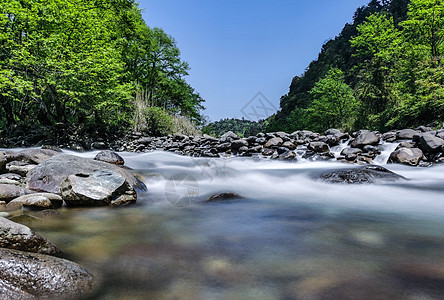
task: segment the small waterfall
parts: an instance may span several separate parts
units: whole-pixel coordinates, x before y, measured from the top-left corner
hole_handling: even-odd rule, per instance
[[[390,154],[398,147],[399,143],[391,143],[383,142],[379,147],[381,151],[381,154],[376,157],[373,161],[374,163],[379,165],[383,165],[387,164]]]

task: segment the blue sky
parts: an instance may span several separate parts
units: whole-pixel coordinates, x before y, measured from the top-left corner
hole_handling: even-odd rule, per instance
[[[242,118],[245,114],[245,108],[257,104],[255,96],[260,92],[262,102],[269,100],[271,107],[279,108],[280,97],[287,93],[293,76],[302,74],[309,63],[317,57],[323,43],[339,34],[345,23],[352,21],[353,14],[358,7],[367,4],[370,0],[316,0],[312,1],[300,0],[184,0],[139,0],[139,6],[143,11],[143,16],[148,26],[162,28],[175,39],[181,52],[182,59],[190,64],[191,70],[187,80],[206,101],[204,114],[212,121],[230,117]]]

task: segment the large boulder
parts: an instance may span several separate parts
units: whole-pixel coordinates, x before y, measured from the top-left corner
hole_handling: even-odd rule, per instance
[[[338,170],[321,175],[319,179],[322,181],[330,183],[357,184],[368,184],[382,182],[391,182],[396,181],[401,179],[405,179],[404,177],[393,172],[392,172],[385,168],[380,166],[366,166],[364,167]]]
[[[0,248],[5,248],[19,250],[36,253],[46,254],[51,255],[55,255],[60,252],[55,245],[39,235],[38,235],[31,231],[31,229],[26,226],[19,224],[2,217],[0,217]]]
[[[438,152],[440,151],[442,146],[444,146],[444,140],[438,137],[431,134],[423,134],[419,136],[419,140],[420,146],[423,151],[427,153],[431,153]]]
[[[61,184],[60,186],[62,197],[68,206],[118,206],[131,204],[135,203],[137,199],[137,195],[133,187],[118,173],[106,170],[100,170],[90,173],[81,173],[73,175],[69,175]]]
[[[236,151],[242,147],[248,147],[248,142],[246,140],[240,139],[238,140],[236,140],[232,141],[231,145],[231,149],[235,151]]]
[[[423,153],[420,149],[416,148],[399,148],[390,154],[389,161],[387,162],[392,163],[398,163],[413,166],[417,166],[420,162],[423,157]]]
[[[362,131],[358,133],[358,134],[352,142],[351,145],[352,148],[362,148],[367,145],[376,145],[380,142],[380,137],[373,132],[367,131]]]
[[[123,176],[132,187],[142,190],[146,190],[146,186],[135,176],[119,166],[76,156],[65,154],[60,154],[46,160],[28,173],[27,180],[28,188],[35,191],[60,194],[60,183],[70,175],[81,174],[87,174],[97,170],[106,169],[118,173]]]
[[[8,249],[0,249],[0,293],[2,299],[80,299],[80,296],[85,295],[93,290],[93,279],[91,275],[77,264],[64,259],[51,256]]]
[[[94,157],[94,160],[100,161],[112,164],[119,165],[124,165],[124,160],[120,155],[115,152],[109,150],[105,150],[100,152]]]

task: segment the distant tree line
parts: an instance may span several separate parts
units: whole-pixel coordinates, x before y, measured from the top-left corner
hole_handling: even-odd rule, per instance
[[[74,128],[79,132],[103,132],[120,130],[151,123],[140,121],[145,116],[182,116],[193,122],[201,122],[200,110],[204,101],[184,79],[189,69],[188,64],[182,61],[175,40],[159,28],[150,28],[145,23],[136,2],[132,0],[1,0],[0,5],[0,131],[7,135],[9,129],[18,126],[45,126],[59,128]]]
[[[436,126],[444,121],[444,0],[372,0],[369,4],[356,10],[353,24],[346,24],[340,35],[324,44],[317,60],[313,61],[302,76],[294,76],[288,94],[282,97],[279,111],[269,119],[268,131],[306,129],[321,131],[333,127],[349,130],[363,128],[381,130],[422,125]]]
[[[263,120],[257,122],[244,119],[226,118],[219,121],[212,122],[208,124],[202,128],[202,132],[213,136],[218,137],[229,131],[231,131],[242,137],[254,136],[261,132],[265,132],[268,122]]]

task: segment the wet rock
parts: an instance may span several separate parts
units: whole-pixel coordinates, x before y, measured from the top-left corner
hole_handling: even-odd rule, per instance
[[[223,192],[225,193],[221,193],[213,195],[206,200],[206,202],[215,202],[227,200],[243,199],[243,197],[238,194],[229,192]]]
[[[6,206],[7,210],[13,210],[20,209],[23,207],[35,210],[54,209],[58,208],[62,206],[63,202],[62,198],[58,195],[49,193],[35,193],[33,194],[25,195],[17,198],[9,202]]]
[[[231,144],[231,149],[233,150],[237,150],[242,147],[248,147],[248,142],[245,140],[242,139],[238,140],[234,140]]]
[[[411,129],[404,129],[396,132],[396,136],[397,140],[404,140],[413,139],[413,136],[418,134],[419,132],[419,131]]]
[[[272,156],[275,151],[275,150],[267,148],[264,148],[262,152],[262,155],[265,156]]]
[[[342,132],[338,129],[331,128],[331,129],[326,130],[325,134],[326,136],[331,135],[341,134]]]
[[[118,173],[124,177],[130,185],[136,189],[146,190],[146,186],[136,177],[123,168],[115,165],[93,160],[66,154],[60,154],[45,161],[28,173],[27,178],[27,184],[29,189],[40,192],[45,192],[57,194],[60,194],[60,183],[70,175],[85,173],[86,174],[102,169],[109,170]]]
[[[103,206],[107,205],[114,206],[123,206],[136,203],[137,196],[135,191],[125,179],[125,178],[118,173],[107,170],[99,170],[91,173],[79,173],[75,175],[69,175],[61,184],[60,188],[62,197],[68,206]]]
[[[296,149],[296,145],[292,142],[291,141],[287,141],[283,143],[282,146],[283,147],[288,148],[290,150],[294,150]]]
[[[415,148],[415,143],[406,141],[404,141],[400,143],[399,144],[396,149],[397,150],[401,148]]]
[[[31,229],[23,225],[14,222],[0,216],[0,248],[5,248],[25,251],[29,252],[53,255],[60,253],[56,246],[44,238],[38,235],[31,231]]]
[[[379,136],[372,132],[368,131],[362,131],[357,134],[357,135],[353,141],[352,140],[351,147],[354,148],[362,148],[367,145],[376,145],[378,144],[380,140]]]
[[[278,137],[274,137],[267,141],[264,146],[265,148],[278,147],[282,145],[283,143],[283,142],[282,138]]]
[[[297,160],[297,156],[295,152],[290,150],[287,151],[279,155],[278,160],[292,161]]]
[[[27,149],[15,153],[9,154],[6,158],[8,162],[15,161],[20,161],[25,162],[29,164],[39,164],[46,160],[47,159],[60,154],[60,152],[50,149]]]
[[[222,143],[231,142],[234,140],[240,139],[239,138],[239,136],[231,131],[228,131],[220,137],[219,141]]]
[[[105,143],[103,142],[94,142],[91,144],[91,148],[96,149],[103,150],[101,149],[106,149],[107,147]]]
[[[322,181],[330,183],[360,184],[366,184],[382,182],[391,182],[400,180],[405,178],[383,167],[379,166],[367,166],[363,167],[357,168],[339,170],[331,172],[321,175],[319,179]]]
[[[216,146],[216,150],[219,152],[225,152],[230,149],[230,146],[231,144],[227,142],[228,143],[223,143]]]
[[[419,136],[419,140],[420,146],[423,151],[427,153],[434,153],[440,151],[442,146],[444,146],[444,140],[440,138],[430,134],[424,134]]]
[[[5,184],[0,184],[0,201],[4,201],[8,202],[16,198],[30,193],[29,191],[21,187],[13,185]]]
[[[416,148],[400,148],[391,153],[389,159],[388,163],[399,163],[408,165],[413,166],[417,166],[423,157],[423,153],[420,149]]]
[[[100,161],[112,164],[119,165],[124,165],[124,160],[120,155],[115,152],[109,150],[105,150],[100,152],[94,157],[94,160]]]
[[[322,142],[310,142],[307,148],[310,150],[314,151],[318,153],[329,152],[330,148],[329,147],[326,143]]]
[[[360,155],[362,152],[362,150],[358,148],[345,148],[341,151],[340,155],[345,156],[353,154],[356,155]]]
[[[2,296],[9,295],[14,298],[7,299],[78,299],[81,295],[85,295],[93,290],[93,279],[91,275],[77,264],[60,258],[39,254],[7,249],[0,249],[0,293]]]
[[[22,177],[20,175],[13,173],[6,173],[0,175],[0,184],[5,184],[20,185],[22,181]]]

